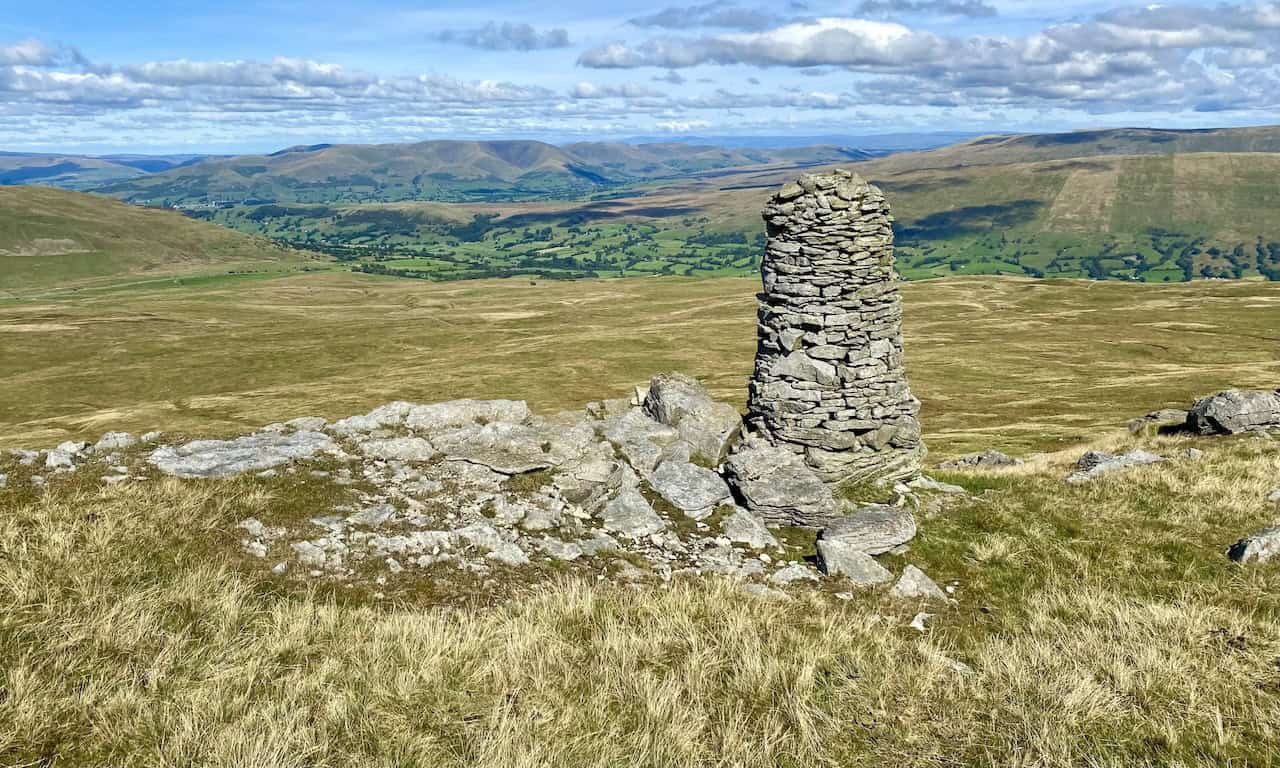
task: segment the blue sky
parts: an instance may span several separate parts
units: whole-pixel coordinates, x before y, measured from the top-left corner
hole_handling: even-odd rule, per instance
[[[673,4],[598,2],[515,3],[298,0],[104,3],[0,1],[0,149],[28,151],[232,152],[269,150],[303,143],[412,141],[433,138],[526,137],[557,141],[667,135],[860,135],[895,132],[1056,130],[1123,125],[1202,127],[1280,122],[1280,2],[1148,5],[1007,0],[856,0],[842,4],[791,0]]]

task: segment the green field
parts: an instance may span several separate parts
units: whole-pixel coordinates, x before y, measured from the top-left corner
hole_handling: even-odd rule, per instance
[[[1280,154],[1254,153],[1109,157],[937,168],[911,166],[931,165],[934,153],[914,153],[849,166],[882,186],[895,210],[900,273],[910,280],[985,274],[1175,282],[1207,278],[1280,278],[1280,221],[1272,214],[1280,205]],[[364,271],[436,280],[527,275],[554,278],[656,274],[701,276],[748,275],[758,271],[762,226],[756,215],[769,191],[797,173],[746,171],[721,177],[660,185],[626,196],[591,202],[526,204],[510,203],[455,205],[424,203],[341,205],[226,205],[187,212],[191,215],[296,247],[325,252]]]

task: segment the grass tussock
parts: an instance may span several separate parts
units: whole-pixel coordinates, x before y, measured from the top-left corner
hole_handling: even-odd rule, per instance
[[[1239,568],[1221,555],[1235,537],[1274,520],[1261,497],[1280,474],[1274,443],[1196,441],[1207,458],[1144,467],[1082,487],[1065,486],[1066,454],[988,476],[993,484],[926,523],[908,556],[941,582],[959,584],[954,605],[934,606],[927,634],[905,627],[920,605],[895,603],[880,593],[836,601],[823,592],[798,592],[790,603],[755,598],[718,579],[635,588],[553,578],[494,608],[431,608],[406,600],[381,604],[351,600],[301,579],[282,584],[246,562],[236,545],[235,522],[280,502],[247,482],[193,483],[162,481],[103,489],[71,479],[40,495],[0,495],[0,763],[8,765],[539,766],[1133,765],[1274,764],[1280,756],[1280,575],[1275,567]],[[1166,453],[1192,441],[1160,438]]]

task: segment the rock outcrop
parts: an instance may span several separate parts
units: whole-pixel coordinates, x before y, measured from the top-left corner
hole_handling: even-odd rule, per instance
[[[1203,435],[1226,434],[1235,434],[1252,431],[1280,429],[1280,390],[1255,391],[1231,389],[1198,400],[1189,411],[1186,420],[1186,426],[1192,432]]]
[[[826,483],[899,480],[917,475],[925,452],[916,415],[920,404],[910,393],[903,365],[900,298],[894,260],[892,220],[884,194],[852,173],[839,170],[829,174],[806,176],[775,193],[764,210],[768,239],[762,265],[763,292],[759,294],[757,354],[749,392],[747,426],[751,433],[802,458]]]

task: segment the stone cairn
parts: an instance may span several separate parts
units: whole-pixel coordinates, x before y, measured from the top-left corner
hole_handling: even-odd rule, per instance
[[[758,295],[758,343],[749,395],[747,423],[749,432],[799,455],[827,483],[901,480],[918,474],[925,451],[917,416],[919,402],[911,395],[902,361],[901,311],[889,206],[880,190],[849,171],[837,170],[830,174],[808,175],[786,185],[769,200],[763,212],[768,239],[762,265],[763,292]]]

